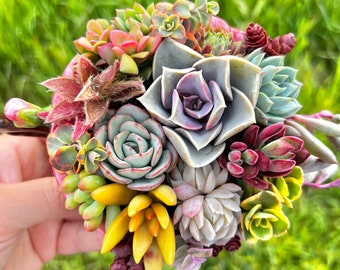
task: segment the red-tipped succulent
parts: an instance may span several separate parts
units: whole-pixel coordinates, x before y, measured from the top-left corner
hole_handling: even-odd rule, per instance
[[[267,189],[269,184],[262,179],[263,176],[272,177],[277,177],[284,176],[290,173],[295,166],[303,162],[310,154],[303,148],[303,139],[293,136],[286,136],[285,133],[286,128],[284,124],[279,123],[268,126],[261,130],[258,125],[253,125],[247,128],[243,133],[241,139],[236,139],[230,144],[228,153],[219,157],[219,165],[227,169],[232,176],[243,179],[256,188]]]

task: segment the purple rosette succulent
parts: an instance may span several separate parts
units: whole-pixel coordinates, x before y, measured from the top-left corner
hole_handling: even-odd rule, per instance
[[[128,188],[133,190],[148,191],[154,189],[164,181],[166,172],[171,170],[176,164],[178,156],[170,142],[168,142],[161,126],[157,121],[153,120],[147,112],[141,108],[131,104],[126,104],[118,109],[117,111],[107,124],[101,125],[95,133],[95,137],[105,146],[108,155],[107,159],[99,163],[100,170],[105,177],[114,182],[127,185]]]
[[[138,99],[152,116],[162,123],[165,134],[172,143],[185,163],[193,167],[202,167],[214,161],[223,151],[225,147],[225,141],[255,122],[255,116],[254,109],[257,99],[261,82],[261,69],[243,58],[235,56],[226,56],[205,58],[190,48],[167,37],[161,44],[154,57],[153,71],[154,81],[144,94]]]

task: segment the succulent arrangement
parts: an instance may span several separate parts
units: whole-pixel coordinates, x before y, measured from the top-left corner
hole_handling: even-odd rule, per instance
[[[111,21],[104,19],[91,20],[87,23],[85,36],[73,41],[77,52],[61,76],[40,83],[53,93],[51,104],[42,108],[18,98],[9,99],[4,110],[1,131],[21,134],[25,130],[36,136],[47,136],[47,150],[55,176],[65,197],[65,208],[77,209],[84,220],[84,227],[90,231],[106,229],[101,252],[112,252],[116,255],[110,269],[162,269],[164,263],[179,269],[198,269],[207,258],[218,255],[221,250],[234,251],[240,248],[242,241],[250,242],[265,241],[285,234],[291,224],[285,213],[301,195],[303,185],[318,188],[340,187],[340,180],[332,180],[338,168],[336,154],[330,149],[340,150],[340,116],[327,111],[306,115],[297,114],[302,106],[297,100],[303,84],[296,80],[297,70],[284,64],[284,57],[296,46],[293,33],[271,38],[262,26],[251,22],[245,30],[234,28],[217,16],[219,9],[217,2],[203,0],[177,0],[174,4],[163,2],[144,7],[137,3],[131,8],[119,9]]]

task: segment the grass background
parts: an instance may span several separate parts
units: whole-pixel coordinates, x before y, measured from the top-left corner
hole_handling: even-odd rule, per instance
[[[37,83],[52,77],[59,76],[75,53],[72,40],[84,35],[86,23],[91,18],[113,18],[116,8],[131,7],[134,1],[74,0],[49,0],[34,1],[6,0],[0,4],[0,113],[5,103],[11,97],[18,96],[42,106],[49,104],[49,96],[44,88]],[[249,0],[219,1],[221,9],[220,16],[224,18],[232,25],[245,29],[250,21],[259,22],[272,37],[290,32],[294,33],[297,39],[297,44],[293,51],[286,58],[286,64],[299,69],[298,78],[304,84],[299,100],[304,106],[301,112],[312,113],[324,109],[339,113],[340,91],[340,63],[339,59],[340,41],[340,0],[284,0],[280,1],[266,0],[257,1]],[[230,254],[222,252],[219,257],[210,259],[204,264],[203,269],[313,269],[321,270],[328,269],[340,269],[340,189],[321,190],[304,189],[303,197],[294,204],[294,209],[284,209],[292,224],[287,236],[254,245],[243,244],[241,249],[235,253]],[[45,265],[44,270],[61,269],[106,269],[113,256],[90,253],[71,256],[60,256]],[[138,1],[144,5],[152,1]]]

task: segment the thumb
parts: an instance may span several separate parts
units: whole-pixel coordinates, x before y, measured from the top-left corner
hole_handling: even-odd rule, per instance
[[[10,229],[25,229],[45,221],[74,217],[79,214],[75,211],[66,210],[64,206],[65,197],[63,193],[59,192],[57,181],[52,177],[46,177],[23,182],[10,184],[0,184],[0,216],[5,218],[2,225]]]

